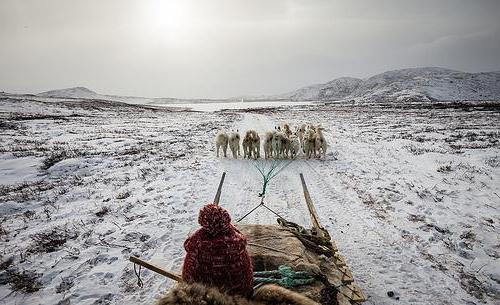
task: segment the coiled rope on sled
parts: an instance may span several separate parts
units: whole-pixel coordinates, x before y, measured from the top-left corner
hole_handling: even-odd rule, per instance
[[[280,265],[277,270],[266,271],[262,271],[254,272],[254,284],[267,283],[271,283],[276,284],[285,288],[291,288],[297,286],[310,284],[314,282],[315,278],[309,275],[309,273],[301,271],[293,271],[291,267],[284,265]]]
[[[330,258],[333,254],[334,249],[332,244],[331,239],[327,231],[323,229],[318,229],[322,231],[317,233],[317,229],[313,228],[309,230],[293,222],[286,220],[282,218],[278,218],[277,221],[279,225],[296,236],[303,244],[307,248],[319,254],[322,254]]]

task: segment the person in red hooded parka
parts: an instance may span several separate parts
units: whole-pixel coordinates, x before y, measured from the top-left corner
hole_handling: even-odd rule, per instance
[[[185,241],[184,246],[187,252],[184,262],[182,274],[183,281],[190,283],[195,282],[218,288],[222,291],[231,294],[237,294],[247,296],[251,295],[253,288],[253,269],[251,259],[246,249],[247,241],[246,237],[235,227],[231,223],[231,218],[226,210],[214,204],[208,204],[201,209],[199,214],[198,221],[202,227]]]

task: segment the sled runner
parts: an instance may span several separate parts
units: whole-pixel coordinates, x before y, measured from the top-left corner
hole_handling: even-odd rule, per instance
[[[129,258],[133,263],[146,268],[180,282],[159,304],[197,304],[194,300],[203,299],[207,296],[220,298],[212,304],[222,303],[227,304],[255,304],[290,304],[338,304],[343,305],[356,304],[366,301],[366,297],[355,283],[350,270],[329,233],[321,224],[317,213],[312,201],[303,174],[300,175],[305,201],[310,215],[312,226],[309,230],[292,222],[279,217],[276,224],[265,225],[249,224],[234,224],[238,229],[248,240],[247,248],[253,264],[254,293],[252,298],[243,302],[238,301],[234,297],[201,285],[181,283],[182,277],[145,262],[136,257]],[[218,206],[225,176],[225,172],[222,177],[213,203]],[[190,296],[189,301],[177,299],[181,296]],[[260,205],[266,207],[263,198]],[[140,271],[136,273],[140,281]]]

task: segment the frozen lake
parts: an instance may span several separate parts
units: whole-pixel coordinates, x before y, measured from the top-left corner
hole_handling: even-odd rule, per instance
[[[157,106],[170,107],[188,108],[195,111],[211,112],[225,109],[238,109],[261,108],[271,108],[283,106],[288,107],[302,105],[311,105],[315,102],[307,101],[255,101],[251,102],[218,102],[212,103],[208,102],[204,103],[186,103],[160,104]]]

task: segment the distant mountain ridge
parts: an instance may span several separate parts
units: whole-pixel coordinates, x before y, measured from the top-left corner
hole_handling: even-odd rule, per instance
[[[480,101],[485,100],[500,101],[500,72],[490,72],[470,73],[435,67],[425,67],[423,68],[412,68],[388,71],[365,79],[346,77],[341,77],[325,83],[312,85],[280,95],[245,97],[244,101],[261,100],[325,101],[355,100],[360,102],[369,101],[391,102],[420,101],[426,102],[435,101],[465,101],[469,100]],[[53,90],[37,94],[37,96],[44,97],[98,99],[137,104],[159,104],[205,102],[230,101],[239,101],[243,98],[213,99],[149,98],[111,95],[102,95],[84,87],[75,87],[58,90]]]
[[[285,98],[295,100],[312,100],[335,99],[342,99],[350,95],[363,81],[360,79],[349,77],[342,77],[323,84],[312,85],[282,95],[274,96],[277,98]]]
[[[356,78],[339,78],[327,83],[309,86],[288,93],[275,96],[277,98],[285,98],[293,100],[316,100],[320,101],[350,99],[362,101],[402,101],[418,99],[424,101],[436,100],[441,101],[480,100],[500,100],[500,72],[468,73],[449,69],[433,67],[412,68],[389,71],[373,76],[364,80]]]

